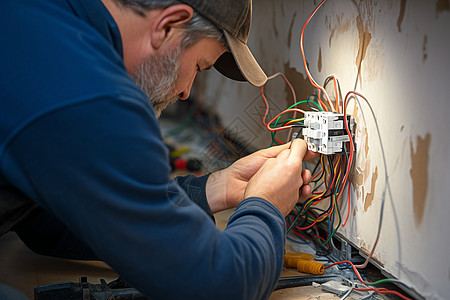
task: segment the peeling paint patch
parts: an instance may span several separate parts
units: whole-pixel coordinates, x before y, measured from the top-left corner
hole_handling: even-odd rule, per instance
[[[400,10],[399,15],[397,22],[398,31],[401,32],[401,27],[404,17],[406,9],[406,0],[401,0],[400,6]]]
[[[420,226],[422,222],[426,205],[428,186],[428,176],[429,154],[429,150],[431,142],[431,136],[429,133],[423,138],[418,135],[416,150],[414,151],[413,143],[414,142],[410,141],[411,153],[411,166],[410,173],[412,181],[413,189],[413,209],[415,220],[416,226]]]
[[[358,42],[355,44],[357,52],[358,53],[355,62],[357,69],[357,81],[359,81],[360,86],[362,89],[362,63],[366,57],[368,47],[370,43],[375,30],[376,17],[378,14],[374,13],[374,9],[375,11],[377,6],[377,1],[373,0],[351,0],[357,8],[358,12],[356,19],[356,24],[358,32]],[[366,68],[372,78],[379,78],[373,71],[378,66],[377,62],[373,56],[378,52],[372,49],[371,53],[372,55],[369,64],[372,68]]]
[[[288,48],[292,47],[291,46],[292,38],[292,34],[293,28],[295,21],[297,12],[294,12],[294,13],[289,29],[288,33],[287,44]]]
[[[329,39],[329,47],[331,47],[333,38],[337,37],[340,34],[342,34],[350,30],[351,22],[350,18],[344,21],[344,14],[340,14],[342,15],[336,15],[336,23],[333,27],[332,21],[327,17],[325,22],[327,27],[331,32]]]
[[[314,89],[307,78],[303,74],[298,72],[295,68],[291,68],[288,63],[284,63],[284,73],[291,83],[298,99],[305,98],[310,94],[314,93]],[[286,84],[285,90],[289,100],[289,105],[293,105],[295,100],[292,99],[291,92],[290,88]],[[307,109],[307,106],[302,108]]]
[[[436,3],[436,18],[438,18],[438,15],[443,12],[445,11],[449,11],[450,9],[450,0],[438,0]]]
[[[318,62],[318,68],[319,74],[322,70],[322,53],[320,45],[319,47]]]
[[[424,35],[423,46],[423,62],[425,62],[428,56],[427,51],[427,39],[428,41],[427,35]]]
[[[353,165],[350,175],[350,181],[355,191],[358,202],[360,200],[363,205],[365,192],[364,185],[365,180],[371,175],[371,163],[368,154],[369,153],[368,136],[367,128],[363,127],[357,127],[356,134],[356,139],[361,140],[357,145],[359,148],[364,149],[364,152],[357,152],[357,156]],[[356,117],[357,121],[357,124],[359,124],[358,117]]]
[[[363,240],[360,246],[361,250],[361,251],[367,255],[371,254],[370,253],[370,252],[367,248],[366,244]]]
[[[364,210],[366,213],[368,209],[372,204],[374,197],[375,186],[378,178],[378,167],[376,167],[374,173],[372,174],[372,178],[371,191],[368,193],[367,193],[364,205]]]
[[[358,74],[360,79],[360,83],[362,83],[361,76],[361,69],[362,63],[366,55],[368,47],[372,38],[372,34],[369,32],[368,27],[363,21],[360,15],[358,15],[356,21],[357,21],[357,25],[359,36],[359,47],[357,56],[356,61],[356,65],[358,69]]]

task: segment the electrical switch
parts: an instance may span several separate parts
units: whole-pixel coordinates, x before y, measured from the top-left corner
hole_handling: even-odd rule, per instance
[[[304,123],[305,127],[302,132],[305,140],[308,145],[308,149],[312,151],[328,155],[333,154],[340,154],[344,153],[345,143],[350,141],[344,122],[345,119],[343,114],[330,112],[306,112]],[[348,115],[346,116],[350,129],[354,122],[355,121]]]

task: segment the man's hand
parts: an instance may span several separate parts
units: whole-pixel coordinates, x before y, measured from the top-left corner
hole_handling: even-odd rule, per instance
[[[292,143],[294,145],[289,149],[291,142],[285,145],[277,146],[261,150],[254,153],[237,161],[232,165],[226,169],[211,174],[208,180],[206,188],[206,192],[209,204],[213,213],[229,208],[236,207],[245,197],[254,196],[247,193],[244,196],[249,182],[252,178],[263,166],[269,160],[276,159],[282,152],[287,150],[290,152],[293,148],[304,147],[303,156],[299,157],[301,177],[296,175],[294,180],[298,186],[302,181],[304,185],[301,189],[300,200],[306,200],[311,193],[311,189],[308,183],[311,177],[311,173],[307,170],[301,171],[301,164],[302,160],[308,160],[318,155],[306,150],[306,145],[302,140],[297,140]],[[277,170],[282,172],[276,175],[278,181],[281,176],[286,177],[287,175],[284,170]],[[299,190],[297,187],[297,197],[295,199],[299,200]],[[284,160],[281,156],[277,161],[280,162]],[[273,162],[270,164],[278,164]],[[267,170],[269,167],[265,167]]]
[[[272,203],[281,211],[285,217],[299,200],[299,191],[303,184],[308,183],[311,176],[310,171],[302,177],[302,162],[307,150],[306,144],[303,140],[297,139],[291,143],[291,147],[280,152],[277,157],[268,159],[258,171],[250,180],[244,194],[244,198],[253,197],[260,197],[265,199]],[[311,189],[308,184],[308,188],[302,189],[310,193]]]

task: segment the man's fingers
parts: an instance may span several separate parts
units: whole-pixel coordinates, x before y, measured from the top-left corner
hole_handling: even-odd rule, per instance
[[[310,170],[306,169],[302,171],[302,175],[303,185],[309,184],[309,183],[311,179],[311,175],[312,177]]]
[[[307,145],[305,141],[301,139],[294,139],[291,144],[289,157],[291,157],[295,159],[298,158],[302,161],[307,151]]]
[[[309,184],[305,184],[307,185],[302,186],[300,190],[300,193],[299,202],[303,202],[307,200],[310,197],[312,190],[311,186]]]
[[[276,157],[284,150],[289,149],[290,143],[285,144],[271,147],[264,149],[261,150],[255,153],[255,154],[260,155],[267,158],[272,158]]]
[[[294,143],[303,143],[301,139],[294,139],[294,141],[281,145],[275,146],[260,150],[254,154],[261,155],[267,158],[277,157],[281,152],[292,147],[291,145]],[[305,161],[313,158],[318,156],[320,154],[319,153],[311,151],[312,150],[307,150],[307,146],[306,148],[306,152],[304,156],[304,157],[301,158]],[[305,145],[306,147],[306,142]]]
[[[283,159],[287,159],[288,158],[290,154],[290,150],[288,149],[286,149],[282,151],[278,154],[277,158]]]
[[[309,160],[316,157],[320,155],[320,153],[311,151],[312,150],[307,150],[306,154],[305,155],[303,160],[305,160],[303,161]]]

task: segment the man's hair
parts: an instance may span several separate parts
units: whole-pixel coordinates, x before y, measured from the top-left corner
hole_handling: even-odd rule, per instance
[[[186,32],[181,43],[181,48],[184,49],[193,44],[201,38],[212,38],[216,39],[226,47],[228,48],[223,32],[208,20],[202,16],[194,9],[194,13],[192,19],[185,23],[183,27]],[[167,7],[179,4],[183,4],[183,2],[175,0],[113,0],[121,6],[130,8],[143,17],[147,11],[154,9]]]

